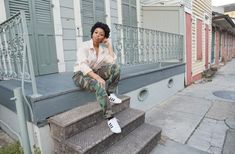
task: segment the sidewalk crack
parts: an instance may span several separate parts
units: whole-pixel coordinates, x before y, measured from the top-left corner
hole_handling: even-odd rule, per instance
[[[187,139],[184,143],[185,144],[187,144],[189,140],[193,135],[200,125],[206,116],[208,112],[209,112],[212,107],[214,103],[213,100],[210,106],[200,121],[195,128],[191,133]]]

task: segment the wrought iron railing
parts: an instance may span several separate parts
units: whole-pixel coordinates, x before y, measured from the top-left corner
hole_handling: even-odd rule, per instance
[[[4,22],[0,24],[0,79],[3,80],[12,79],[26,81],[31,82],[32,84],[33,95],[38,95],[36,86],[36,82],[34,73],[31,53],[28,33],[26,19],[24,11],[20,11],[19,13],[13,16]]]
[[[184,47],[183,35],[176,34],[165,32],[148,29],[123,25],[119,24],[113,24],[112,39],[114,50],[117,55],[118,59],[117,59],[119,64],[124,65],[148,64],[156,63],[171,62],[183,62],[184,58],[183,57],[184,50],[183,45]]]

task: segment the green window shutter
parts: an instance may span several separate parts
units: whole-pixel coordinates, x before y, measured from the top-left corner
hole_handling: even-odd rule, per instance
[[[52,12],[51,12],[52,10],[51,9],[50,0],[35,0],[35,10],[36,18],[36,22],[42,23],[46,23],[47,24],[51,22],[52,22]]]
[[[40,75],[53,73],[58,72],[57,60],[55,42],[54,26],[53,21],[51,4],[51,0],[6,0],[6,5],[8,16],[11,16],[15,14],[20,10],[24,10],[26,15],[29,36],[30,42],[30,46],[32,54],[33,62],[35,73],[36,75]]]
[[[9,5],[8,3],[9,9],[9,16],[12,16],[19,12],[20,10],[24,10],[25,11],[26,19],[29,20],[30,20],[30,4],[28,3],[31,3],[27,0],[9,0]]]
[[[124,25],[133,26],[137,26],[137,15],[136,4],[136,0],[123,0],[122,3],[122,13],[123,23]]]
[[[97,21],[105,23],[106,22],[105,19],[105,7],[104,0],[95,0],[95,22],[97,22]]]
[[[90,35],[90,30],[94,23],[98,21],[106,23],[105,22],[105,7],[104,0],[82,0],[80,1],[81,11],[81,17],[83,32],[83,41],[89,40],[91,38]]]
[[[53,14],[51,4],[51,0],[32,0],[34,1],[33,5],[34,9],[34,16],[35,14],[34,21],[35,40],[37,56],[39,70],[39,74],[48,74],[58,72],[57,57],[56,53],[55,38],[54,28],[53,19]]]

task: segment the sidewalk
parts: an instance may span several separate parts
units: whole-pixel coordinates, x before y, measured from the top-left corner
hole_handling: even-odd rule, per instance
[[[212,82],[201,81],[186,88],[172,97],[148,111],[146,113],[146,120],[147,122],[162,128],[162,138],[160,144],[153,150],[151,154],[201,154],[206,153],[221,154],[219,153],[230,154],[235,153],[235,80],[235,58],[233,60],[220,68],[212,79]]]

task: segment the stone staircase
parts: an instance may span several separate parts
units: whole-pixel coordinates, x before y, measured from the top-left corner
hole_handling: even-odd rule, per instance
[[[115,134],[111,132],[107,125],[107,121],[103,119],[102,114],[102,110],[97,102],[92,102],[82,106],[73,109],[50,118],[49,121],[51,129],[51,134],[54,141],[54,153],[59,154],[98,154],[102,153],[109,154],[130,154],[139,153],[143,154],[148,153],[155,147],[160,138],[161,134],[161,129],[157,127],[145,123],[145,112],[137,110],[129,107],[130,103],[130,97],[124,96],[120,96],[122,103],[113,105],[112,108],[115,114],[115,117],[120,121],[119,123],[123,131],[119,134]]]

